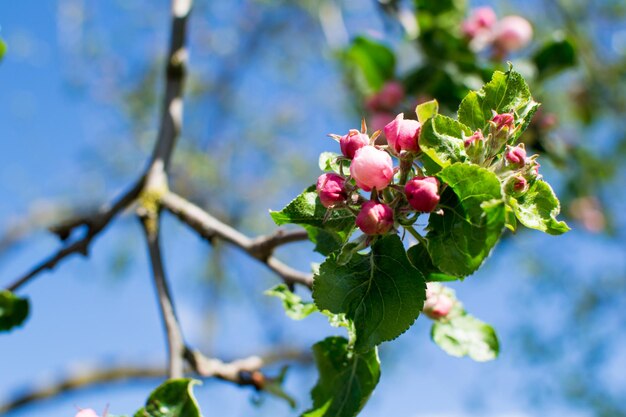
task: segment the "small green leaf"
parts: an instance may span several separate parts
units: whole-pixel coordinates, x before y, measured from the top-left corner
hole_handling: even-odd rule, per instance
[[[287,316],[295,320],[301,320],[307,317],[318,309],[313,303],[306,303],[297,295],[290,291],[286,285],[280,284],[264,292],[267,295],[277,297],[282,301]]]
[[[336,255],[332,255],[321,265],[319,273],[314,279],[313,292],[314,301],[320,310],[327,310],[336,314],[344,313],[346,317],[354,322],[356,333],[355,349],[360,352],[367,351],[384,341],[395,339],[409,328],[421,312],[425,296],[425,283],[422,274],[408,261],[402,242],[396,234],[379,239],[372,247],[368,255],[355,254],[347,265],[338,265]]]
[[[0,40],[0,61],[2,60],[7,50],[7,47],[5,42],[1,39]]]
[[[29,303],[27,299],[18,297],[8,290],[2,290],[0,293],[0,332],[5,332],[23,324],[29,313]]]
[[[485,129],[493,116],[492,110],[498,113],[516,112],[516,123],[521,123],[521,127],[514,136],[513,141],[524,131],[539,106],[532,98],[528,87],[522,76],[513,70],[509,70],[505,73],[498,71],[494,72],[492,80],[479,91],[472,91],[462,100],[458,112],[458,121],[472,128],[472,131]]]
[[[431,336],[434,342],[450,355],[458,357],[468,356],[473,360],[481,362],[493,360],[499,355],[499,344],[497,336],[493,328],[489,325],[477,319],[470,315],[464,315],[456,316],[449,320],[440,320],[434,322],[431,330]]]
[[[540,50],[534,55],[533,60],[541,77],[545,77],[556,73],[564,69],[575,66],[577,62],[577,57],[576,50],[573,43],[567,39],[557,39],[548,42],[542,46]]]
[[[417,105],[416,109],[416,113],[418,120],[422,125],[425,121],[435,116],[438,112],[439,106],[437,100],[431,100]]]
[[[325,230],[321,228],[308,225],[302,225],[307,232],[310,241],[315,243],[315,251],[327,257],[331,253],[341,248],[344,241],[346,241],[348,236],[343,233]]]
[[[537,180],[532,184],[527,192],[516,198],[510,198],[508,203],[512,208],[518,220],[525,226],[529,228],[539,230],[552,235],[559,235],[571,230],[564,221],[558,221],[556,218],[560,211],[560,204],[557,198],[549,184],[541,180]]]
[[[458,163],[445,168],[438,175],[439,179],[448,185],[441,197],[440,205],[443,209],[444,215],[430,214],[427,238],[429,252],[434,266],[445,274],[461,277],[469,275],[479,267],[489,254],[501,235],[505,224],[505,206],[502,200],[500,181],[494,173],[478,166]]]
[[[145,406],[136,412],[134,417],[201,417],[199,407],[192,391],[193,385],[198,384],[200,381],[189,379],[173,379],[167,381],[154,390],[150,395]]]
[[[337,162],[337,158],[342,156],[338,154],[333,152],[322,152],[319,157],[318,163],[320,170],[327,172],[331,172],[340,173],[340,166]]]
[[[393,78],[395,71],[395,55],[389,48],[384,45],[364,37],[356,37],[346,51],[344,57],[344,61],[347,67],[351,69],[354,73],[354,77],[364,93],[370,94],[379,90],[383,86],[384,82]]]
[[[330,337],[313,345],[313,351],[319,374],[318,382],[312,391],[313,407],[304,413],[301,417],[355,417],[366,403],[376,386],[380,378],[380,364],[376,349],[361,353],[355,353],[350,350],[348,340],[340,337]]]
[[[328,230],[347,233],[351,232],[355,227],[355,216],[349,210],[341,209],[333,209],[331,214],[326,221],[324,221],[327,210],[321,203],[317,194],[316,186],[312,185],[280,211],[270,211],[270,215],[277,225],[291,224],[308,225]]]
[[[421,129],[419,140],[419,145],[423,153],[427,155],[430,159],[440,167],[444,168],[456,162],[463,162],[467,160],[463,139],[463,134],[469,137],[472,133],[468,127],[448,117],[441,115],[435,115],[424,123]]]

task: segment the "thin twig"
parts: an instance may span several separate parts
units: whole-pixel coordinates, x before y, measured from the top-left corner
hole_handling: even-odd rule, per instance
[[[145,233],[151,264],[153,277],[157,293],[162,320],[165,328],[168,348],[168,374],[169,378],[182,378],[184,371],[183,356],[185,349],[182,333],[175,311],[164,268],[160,245],[158,221],[154,222],[155,219],[150,219],[149,215],[139,217]]]
[[[27,283],[43,271],[52,270],[56,265],[67,257],[73,254],[81,254],[87,257],[90,244],[108,225],[114,217],[134,202],[143,189],[146,176],[142,176],[134,185],[112,204],[108,204],[104,206],[94,214],[87,225],[87,230],[84,236],[79,239],[67,244],[56,252],[41,262],[11,284],[5,288],[10,291],[15,291]]]
[[[259,246],[264,246],[263,238],[252,239],[237,230],[215,218],[199,207],[172,192],[166,192],[161,199],[161,206],[172,213],[202,236],[210,241],[215,238],[219,238],[236,246],[256,259],[265,264],[288,284],[300,284],[312,288],[312,275],[301,272],[290,267],[264,251],[258,251]],[[279,244],[297,240],[302,240],[306,238],[305,234],[300,233],[293,235],[288,235],[290,239],[277,239],[274,234],[264,239],[274,242],[272,249]]]

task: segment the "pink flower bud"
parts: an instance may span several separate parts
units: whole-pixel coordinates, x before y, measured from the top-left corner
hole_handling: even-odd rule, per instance
[[[316,185],[318,194],[322,205],[327,208],[343,202],[347,199],[347,194],[345,190],[345,179],[337,174],[331,173],[325,173],[319,177]]]
[[[528,44],[532,39],[533,31],[531,24],[525,19],[519,16],[506,16],[498,22],[494,30],[494,44],[496,48],[504,52],[511,52],[522,48]]]
[[[421,125],[417,120],[404,119],[404,115],[401,113],[396,116],[394,120],[385,126],[384,131],[385,135],[390,146],[398,153],[403,150],[407,151],[418,152],[419,148],[418,140],[421,129]]]
[[[505,152],[505,157],[510,164],[522,167],[525,165],[526,159],[526,151],[524,147],[519,145],[515,147],[508,147],[506,154]]]
[[[370,139],[368,135],[361,133],[355,129],[351,129],[348,134],[341,137],[339,142],[341,150],[343,155],[351,159],[354,157],[355,152],[359,149],[364,146],[369,145]]]
[[[83,409],[78,412],[75,417],[99,417],[96,412],[92,409]]]
[[[362,207],[356,218],[356,224],[362,232],[368,235],[379,235],[387,233],[392,227],[394,222],[393,215],[393,211],[389,206],[373,201],[367,201]]]
[[[440,197],[438,191],[439,181],[434,177],[414,177],[405,185],[405,193],[410,204],[415,210],[422,212],[432,212],[440,201]]]
[[[470,16],[463,22],[462,29],[464,34],[472,39],[481,32],[484,31],[489,31],[496,23],[497,17],[494,11],[491,7],[481,7],[474,10]]]
[[[402,102],[405,96],[404,86],[397,81],[388,81],[383,86],[380,91],[369,98],[366,103],[366,107],[371,111],[386,110],[392,110]]]
[[[423,308],[423,311],[429,318],[437,320],[446,317],[452,309],[454,305],[454,301],[447,293],[443,291],[443,287],[439,285],[433,285],[433,283],[427,283],[426,298]]]
[[[495,114],[491,121],[495,126],[496,130],[500,131],[505,128],[509,130],[512,130],[514,126],[514,115],[510,113],[504,113],[500,114]]]
[[[368,145],[357,150],[351,163],[350,168],[351,175],[355,180],[357,185],[365,191],[369,191],[373,188],[381,190],[388,186],[394,176],[392,159],[389,154],[370,145]]]
[[[464,145],[466,148],[470,146],[476,142],[485,140],[482,132],[480,129],[475,131],[472,135],[473,136],[467,137],[464,141]]]
[[[515,176],[513,179],[513,191],[517,193],[521,193],[527,190],[528,188],[528,183],[526,179],[522,176]]]

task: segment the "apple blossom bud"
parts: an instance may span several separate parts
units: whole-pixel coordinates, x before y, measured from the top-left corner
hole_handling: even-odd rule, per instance
[[[479,141],[483,141],[484,140],[484,136],[483,135],[482,130],[479,129],[474,132],[470,137],[465,138],[464,143],[464,145],[466,148]]]
[[[398,153],[403,150],[407,151],[418,152],[419,148],[418,140],[421,129],[421,125],[417,120],[404,119],[404,115],[401,113],[396,116],[394,120],[385,126],[384,131],[385,135],[390,146]]]
[[[327,208],[343,202],[347,199],[347,194],[345,188],[345,179],[339,175],[332,173],[326,173],[321,175],[318,179],[316,187],[322,205]]]
[[[501,114],[494,114],[494,115],[491,121],[494,125],[497,131],[500,131],[506,128],[508,130],[512,130],[514,126],[514,121],[515,121],[513,113],[503,113]]]
[[[392,110],[401,103],[405,96],[404,86],[399,81],[388,81],[383,86],[380,91],[368,98],[366,102],[366,106],[371,112],[382,110]]]
[[[438,191],[439,181],[434,177],[414,177],[405,185],[405,193],[409,203],[415,210],[422,212],[432,212],[440,201],[440,197]]]
[[[519,193],[527,190],[528,185],[527,181],[524,177],[520,176],[515,176],[517,177],[514,177],[513,185],[513,189],[514,191]]]
[[[426,298],[423,308],[423,312],[430,318],[435,320],[443,318],[447,316],[453,308],[455,301],[449,294],[445,292],[444,287],[440,285],[432,283],[427,283]]]
[[[344,156],[351,159],[354,157],[355,152],[359,149],[364,146],[369,145],[370,139],[368,135],[362,133],[355,129],[351,129],[348,134],[341,137],[339,141],[341,150]]]
[[[394,174],[392,160],[390,156],[387,152],[380,150],[373,146],[369,145],[357,150],[351,163],[350,168],[350,174],[355,180],[357,185],[365,191],[369,191],[373,188],[381,190],[388,186],[392,179]]]
[[[494,11],[491,7],[481,7],[474,10],[470,16],[463,22],[462,29],[463,33],[470,38],[473,38],[481,32],[489,31],[496,23],[497,17]]]
[[[519,145],[515,147],[509,146],[505,154],[505,158],[510,164],[522,167],[525,165],[526,159],[526,151],[523,145]]]
[[[393,210],[388,205],[371,201],[367,201],[362,207],[356,218],[356,224],[362,232],[368,235],[379,235],[387,233],[393,226],[394,221],[393,216]]]
[[[506,16],[498,22],[494,30],[494,43],[495,47],[503,52],[511,52],[522,48],[528,44],[532,39],[533,31],[531,24],[525,19],[519,16]]]
[[[96,412],[92,409],[83,409],[78,412],[75,417],[99,417]]]

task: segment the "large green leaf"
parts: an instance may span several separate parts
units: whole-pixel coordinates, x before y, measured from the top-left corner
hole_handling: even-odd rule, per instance
[[[421,244],[417,244],[410,247],[407,251],[407,256],[412,265],[421,272],[427,282],[440,282],[457,280],[460,278],[443,273],[433,265],[432,260],[425,246]]]
[[[500,237],[505,223],[505,206],[502,199],[500,182],[494,173],[478,166],[467,164],[454,164],[444,169],[437,175],[442,182],[448,185],[441,198],[440,205],[444,210],[444,215],[430,214],[427,238],[429,251],[434,266],[444,273],[459,277],[470,275],[480,266]]]
[[[200,410],[192,391],[192,386],[200,381],[189,379],[174,379],[167,381],[155,389],[150,395],[145,406],[136,412],[134,417],[201,417]]]
[[[422,127],[419,139],[419,145],[423,153],[427,155],[431,160],[441,167],[444,168],[456,162],[464,162],[467,158],[464,145],[463,134],[468,137],[472,134],[471,130],[466,126],[448,117],[436,114],[425,122]]]
[[[494,72],[492,80],[479,91],[472,91],[462,100],[458,112],[458,120],[473,130],[484,129],[493,116],[493,111],[499,113],[516,112],[516,122],[522,126],[513,137],[517,138],[526,128],[539,105],[532,98],[528,87],[522,76],[513,70],[509,70],[505,73],[498,71]]]
[[[301,320],[307,317],[314,312],[318,310],[314,303],[307,303],[302,301],[301,297],[300,297],[289,290],[285,284],[280,284],[266,291],[265,294],[271,296],[275,296],[281,300],[287,316],[295,320]]]
[[[315,277],[313,287],[313,297],[318,308],[337,314],[344,313],[348,319],[353,320],[356,333],[355,349],[360,352],[368,351],[382,342],[394,339],[407,330],[419,315],[422,309],[425,296],[425,284],[423,275],[408,261],[401,239],[395,234],[379,239],[372,247],[368,255],[354,254],[349,263],[341,265],[337,262],[336,255],[331,255],[320,267],[319,274]]]
[[[467,356],[476,361],[487,361],[495,359],[499,353],[499,343],[495,332],[492,327],[468,314],[458,316],[454,317],[449,320],[434,321],[431,331],[431,336],[434,342],[438,345],[448,354],[458,357]]]
[[[383,86],[384,82],[393,78],[395,71],[395,55],[388,47],[365,37],[356,37],[346,51],[344,59],[346,64],[354,73],[356,79],[361,89],[368,94],[379,90]]]
[[[509,200],[509,205],[512,207],[516,217],[526,227],[538,230],[554,235],[559,235],[570,230],[565,221],[558,221],[556,218],[560,211],[560,203],[549,184],[541,180],[537,180],[530,186],[529,190],[520,196]]]
[[[348,340],[340,337],[330,337],[313,345],[313,351],[319,374],[318,382],[312,391],[313,407],[302,415],[305,417],[353,417],[357,415],[370,397],[380,378],[380,365],[376,349],[361,353],[356,353],[350,350]]]
[[[29,313],[29,303],[27,299],[18,297],[11,292],[3,289],[0,293],[0,332],[8,331],[23,324]]]

